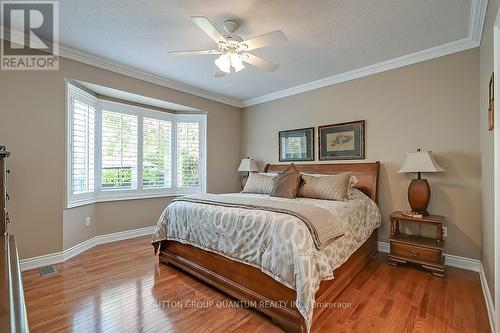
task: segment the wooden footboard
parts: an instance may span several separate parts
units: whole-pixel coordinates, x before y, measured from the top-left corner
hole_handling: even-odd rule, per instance
[[[288,332],[306,332],[304,319],[293,305],[296,298],[296,292],[273,279],[259,269],[192,246],[173,241],[164,241],[161,245],[161,249],[159,257],[161,262],[171,264],[202,280],[220,290],[269,316],[276,323],[282,327]],[[375,230],[364,244],[342,265],[334,271],[335,279],[322,282],[316,296],[316,302],[332,302],[363,268],[377,252],[377,230]],[[313,321],[324,311],[325,307],[317,307],[314,312]]]

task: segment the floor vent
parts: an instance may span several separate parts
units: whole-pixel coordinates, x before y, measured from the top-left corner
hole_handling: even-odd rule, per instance
[[[51,265],[49,266],[45,266],[41,268],[39,268],[40,276],[42,277],[46,277],[55,275],[58,273],[55,267]]]

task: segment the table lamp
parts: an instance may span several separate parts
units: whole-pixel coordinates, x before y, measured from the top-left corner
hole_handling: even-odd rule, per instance
[[[417,173],[417,178],[412,180],[408,189],[408,200],[413,213],[425,215],[425,216],[429,215],[427,208],[430,201],[431,191],[427,180],[421,178],[421,173],[440,172],[445,171],[436,161],[432,155],[432,151],[426,151],[422,152],[419,148],[416,152],[406,153],[406,158],[402,167],[399,171],[401,173]]]
[[[241,180],[242,185],[241,183],[242,188],[244,187],[248,178],[250,172],[254,172],[259,170],[254,160],[249,158],[250,157],[245,157],[247,158],[242,159],[238,169],[239,172],[246,172],[246,175],[243,176]]]

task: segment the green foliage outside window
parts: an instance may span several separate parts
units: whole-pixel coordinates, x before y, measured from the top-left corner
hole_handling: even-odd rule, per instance
[[[144,186],[151,187],[160,187],[164,186],[164,173],[163,169],[161,169],[155,166],[151,167],[144,167],[143,178],[143,182]]]
[[[107,168],[102,170],[102,184],[103,188],[124,188],[131,187],[132,183],[132,172],[131,168]]]
[[[198,180],[199,172],[199,161],[198,156],[191,154],[187,148],[183,148],[181,152],[181,163],[180,168],[181,176],[180,182],[182,187],[191,187],[198,186],[199,178]]]

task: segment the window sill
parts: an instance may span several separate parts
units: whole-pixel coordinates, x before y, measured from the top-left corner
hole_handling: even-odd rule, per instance
[[[83,206],[98,203],[108,202],[123,201],[135,200],[146,199],[158,198],[173,197],[178,197],[193,194],[203,193],[200,191],[196,192],[184,193],[169,193],[157,194],[159,193],[154,194],[136,195],[125,196],[105,197],[96,197],[77,200],[67,203],[66,209],[69,209]]]

